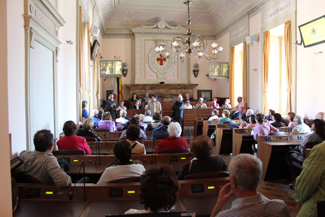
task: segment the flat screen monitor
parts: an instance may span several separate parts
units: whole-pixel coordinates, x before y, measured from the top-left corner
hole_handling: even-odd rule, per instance
[[[101,60],[100,63],[100,76],[103,77],[118,77],[122,76],[122,61],[120,60]]]
[[[300,33],[304,46],[304,47],[308,47],[316,45],[325,42],[325,15],[323,16],[308,22],[299,26]]]
[[[210,62],[209,65],[209,77],[212,78],[228,78],[229,76],[229,63],[225,62]]]

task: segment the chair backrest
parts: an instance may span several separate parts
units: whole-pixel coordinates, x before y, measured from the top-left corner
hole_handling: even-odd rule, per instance
[[[56,150],[58,151],[53,151],[53,155],[57,156],[60,155],[85,155],[85,152],[82,150]]]
[[[107,182],[108,183],[121,183],[136,182],[140,182],[140,176],[138,177],[131,177],[120,179]]]
[[[97,141],[95,137],[86,137],[85,135],[84,139],[85,138],[87,142],[90,141]]]
[[[165,139],[169,137],[169,135],[157,135],[159,136],[155,136],[155,138],[156,140],[161,139],[163,139],[161,140]]]
[[[186,176],[185,175],[185,180],[198,179],[215,178],[225,177],[229,177],[229,172],[225,171],[215,171],[217,172],[213,172],[201,173],[190,174]]]
[[[19,173],[18,176],[20,178],[17,178],[17,182],[22,183],[42,183],[39,180],[28,174],[24,171],[23,171]]]
[[[278,135],[282,136],[286,135],[286,132],[274,132],[269,134],[270,135]]]
[[[174,153],[190,153],[190,149],[180,148],[175,148],[173,149],[167,149],[159,150],[158,149],[157,154]]]
[[[312,148],[316,145],[322,143],[320,142],[307,142],[305,145],[306,148]]]
[[[325,215],[325,201],[317,201],[317,217],[324,217]]]

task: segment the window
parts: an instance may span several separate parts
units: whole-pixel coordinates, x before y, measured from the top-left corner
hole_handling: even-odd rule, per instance
[[[235,48],[235,63],[234,78],[235,76],[234,83],[234,91],[235,97],[242,96],[243,96],[243,43],[236,45]]]

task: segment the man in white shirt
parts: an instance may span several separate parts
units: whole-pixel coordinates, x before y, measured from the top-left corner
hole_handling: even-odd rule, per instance
[[[292,134],[297,134],[301,133],[302,134],[307,133],[311,133],[311,130],[309,126],[305,124],[302,117],[298,115],[297,114],[294,118],[294,124],[293,122],[294,128],[292,130]]]
[[[145,171],[145,169],[143,165],[139,164],[134,164],[133,161],[130,161],[132,152],[132,148],[128,141],[119,141],[117,142],[116,142],[113,148],[113,152],[118,161],[115,166],[111,166],[105,169],[104,173],[103,173],[98,182],[99,183],[105,183],[116,180],[121,179],[135,177],[140,177]]]
[[[241,96],[238,96],[237,100],[238,104],[237,105],[239,108],[240,113],[242,114],[244,110],[245,106],[245,104]]]
[[[190,103],[190,102],[191,101],[187,100],[184,105],[183,109],[192,109],[193,107]]]
[[[151,116],[151,111],[150,110],[146,110],[145,113],[145,117],[143,121],[144,122],[148,123],[149,122],[153,122],[153,120]]]
[[[198,103],[196,104],[195,108],[198,109],[207,109],[207,106],[204,102],[203,104],[204,99],[202,98],[200,98]]]
[[[151,117],[152,117],[154,113],[158,112],[160,113],[162,109],[161,104],[161,103],[157,101],[157,99],[156,95],[152,95],[151,98],[151,102],[148,102],[148,105],[147,109],[151,111]]]

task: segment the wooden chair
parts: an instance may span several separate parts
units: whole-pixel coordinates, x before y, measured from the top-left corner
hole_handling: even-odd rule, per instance
[[[28,174],[24,171],[23,171],[19,173],[16,179],[18,183],[42,183],[39,180]]]
[[[53,155],[57,156],[62,155],[66,156],[69,155],[85,155],[85,152],[82,150],[56,150],[58,151],[53,151]]]
[[[140,178],[142,177],[138,176],[140,177],[131,177],[120,179],[107,182],[108,183],[121,183],[136,182],[140,182]]]
[[[176,148],[172,149],[165,149],[157,151],[157,154],[161,154],[174,153],[189,153],[191,152],[190,149],[180,148]]]
[[[185,175],[185,180],[197,179],[201,179],[216,178],[225,177],[229,177],[229,172],[225,171],[217,171],[215,172],[200,173],[190,174],[186,176]]]

